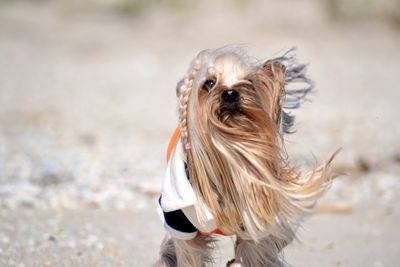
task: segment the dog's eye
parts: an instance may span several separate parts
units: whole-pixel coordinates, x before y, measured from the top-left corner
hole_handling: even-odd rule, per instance
[[[207,91],[210,91],[215,85],[215,81],[213,80],[209,80],[205,81],[205,82],[203,86],[203,89]]]

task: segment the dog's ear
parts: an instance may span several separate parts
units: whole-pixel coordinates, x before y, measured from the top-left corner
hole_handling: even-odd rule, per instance
[[[269,96],[269,106],[270,112],[272,119],[278,123],[280,121],[280,117],[282,109],[282,97],[284,93],[284,89],[286,76],[286,67],[282,63],[275,61],[266,61],[261,67],[262,74],[266,80],[264,83],[267,87],[268,92]]]
[[[285,65],[277,61],[273,61],[267,60],[262,66],[262,68],[266,75],[270,78],[276,81],[278,81],[282,83],[284,83],[285,78],[286,74],[286,69]]]

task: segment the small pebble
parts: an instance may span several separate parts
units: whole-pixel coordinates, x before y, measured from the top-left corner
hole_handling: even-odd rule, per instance
[[[10,239],[6,236],[4,236],[1,238],[1,242],[4,244],[9,244],[10,243]]]
[[[100,242],[96,244],[96,248],[99,250],[102,250],[104,248],[104,244]]]
[[[98,237],[94,235],[89,235],[86,240],[87,240],[88,243],[92,244],[98,241]]]
[[[29,241],[28,239],[27,245],[30,247],[34,247],[36,244],[35,240],[31,239]]]
[[[327,243],[326,249],[330,249],[328,250],[334,249],[334,243],[332,242],[328,244]]]
[[[76,247],[76,242],[73,240],[69,240],[71,241],[68,241],[67,245],[68,247],[73,249],[74,248]]]

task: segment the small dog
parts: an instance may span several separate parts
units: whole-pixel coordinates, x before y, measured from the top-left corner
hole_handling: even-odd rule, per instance
[[[264,61],[260,61],[248,56],[242,48],[231,46],[201,51],[192,62],[188,74],[177,84],[177,95],[179,99],[179,126],[171,140],[168,151],[168,167],[158,208],[168,234],[161,246],[161,256],[155,266],[200,267],[212,262],[211,254],[216,234],[236,235],[235,256],[226,266],[258,267],[263,266],[285,266],[280,251],[295,238],[295,231],[302,216],[312,208],[318,198],[326,191],[332,178],[329,168],[334,155],[318,168],[304,175],[289,166],[283,143],[283,133],[291,133],[294,117],[286,110],[297,108],[313,86],[305,74],[306,65],[297,63],[291,50],[279,57]]]

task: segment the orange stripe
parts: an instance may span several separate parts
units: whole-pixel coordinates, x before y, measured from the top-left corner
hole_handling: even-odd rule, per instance
[[[167,153],[166,158],[167,158],[167,162],[169,162],[171,155],[179,139],[180,135],[180,131],[179,127],[177,127],[174,132],[171,138],[167,149]]]
[[[227,234],[226,234],[219,229],[217,228],[210,232],[200,232],[200,235],[205,236],[209,236],[213,234],[217,234],[227,236]]]

